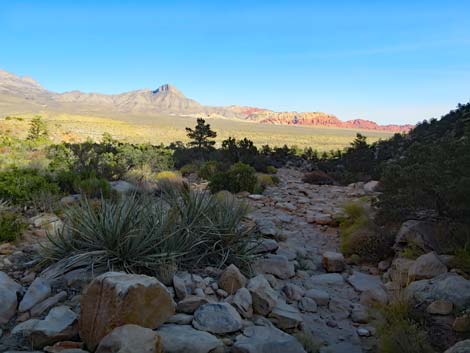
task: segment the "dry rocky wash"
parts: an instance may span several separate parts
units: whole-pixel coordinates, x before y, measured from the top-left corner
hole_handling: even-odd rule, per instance
[[[463,310],[470,307],[470,281],[450,268],[446,258],[435,254],[432,248],[416,260],[397,258],[372,266],[356,266],[349,263],[339,251],[338,231],[334,220],[343,213],[343,203],[376,193],[370,185],[356,184],[347,187],[310,185],[301,182],[301,173],[283,168],[279,173],[281,184],[267,189],[264,195],[240,195],[254,207],[247,220],[256,226],[263,239],[257,249],[260,257],[254,265],[254,274],[246,277],[234,264],[223,270],[211,268],[196,272],[177,272],[166,286],[151,276],[108,272],[93,279],[79,269],[73,270],[61,278],[52,280],[41,277],[30,260],[37,250],[33,240],[43,238],[43,228],[59,220],[48,215],[49,224],[35,220],[21,245],[6,244],[0,245],[0,328],[0,351],[46,352],[81,353],[89,352],[152,353],[162,352],[171,353],[305,353],[307,348],[299,333],[313,337],[318,341],[318,353],[347,353],[374,352],[376,348],[376,331],[372,324],[369,308],[377,303],[386,304],[396,291],[402,291],[417,304],[426,306],[429,314],[452,322],[455,330],[468,331],[470,315]],[[415,223],[402,226],[396,246],[407,240],[424,236]],[[470,340],[453,344],[446,353],[469,352]]]

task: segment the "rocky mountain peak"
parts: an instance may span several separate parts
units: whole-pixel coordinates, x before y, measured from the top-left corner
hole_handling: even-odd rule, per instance
[[[173,85],[167,83],[160,86],[160,87],[153,91],[154,94],[160,94],[164,93],[168,94],[169,93],[178,95],[183,97],[185,95],[180,91]]]

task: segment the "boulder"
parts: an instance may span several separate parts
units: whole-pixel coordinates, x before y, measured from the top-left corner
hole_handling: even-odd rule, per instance
[[[444,353],[470,353],[470,339],[468,339],[456,343],[455,345],[445,351]]]
[[[251,326],[244,329],[243,334],[237,336],[231,351],[233,353],[294,353],[306,353],[302,346],[296,338],[274,327],[258,326]]]
[[[437,300],[444,300],[452,303],[457,310],[460,310],[470,306],[470,281],[455,273],[450,273],[448,272],[432,279],[423,280],[412,282],[405,290],[405,294],[407,298],[418,303],[429,302]]]
[[[162,351],[161,343],[162,339],[158,334],[150,329],[131,324],[127,324],[116,328],[106,335],[100,342],[95,352],[96,353],[161,353]]]
[[[72,340],[78,338],[77,319],[77,315],[69,308],[65,306],[59,306],[52,309],[47,316],[43,320],[31,319],[18,325],[12,330],[12,334],[25,336],[29,336],[34,348],[41,348],[47,345],[51,345],[57,342],[67,340]]]
[[[372,193],[376,192],[379,187],[379,181],[373,180],[370,181],[364,184],[364,191],[367,193]]]
[[[46,311],[54,306],[67,297],[67,292],[63,291],[62,291],[55,295],[51,297],[50,297],[36,305],[30,310],[31,317],[35,317],[39,316]]]
[[[189,295],[182,300],[177,304],[176,309],[177,311],[182,313],[191,314],[195,312],[201,305],[206,304],[209,302],[207,298],[199,296],[193,295]]]
[[[415,262],[411,265],[408,271],[408,281],[411,282],[413,281],[432,278],[444,273],[447,272],[447,268],[441,261],[434,251],[417,258]]]
[[[278,295],[272,288],[269,283],[263,275],[259,275],[255,277],[250,279],[248,283],[247,288],[250,292],[252,297],[253,307],[254,312],[260,315],[266,316],[270,313],[277,303]]]
[[[129,324],[133,324],[152,329],[157,328],[175,313],[175,304],[167,288],[155,278],[143,275],[137,275],[114,272],[108,272],[94,279],[81,297],[80,306],[80,318],[79,322],[80,336],[90,350],[94,350],[103,337],[108,334],[117,327]]]
[[[330,295],[326,291],[318,289],[310,289],[305,292],[305,297],[311,298],[312,299],[319,305],[324,306],[328,305],[330,299]]]
[[[45,280],[38,276],[32,283],[29,287],[20,303],[19,308],[19,312],[24,312],[31,309],[34,306],[47,298],[51,295],[51,286]]]
[[[279,247],[278,243],[275,240],[271,239],[263,239],[256,244],[256,248],[254,250],[256,254],[269,253],[275,252]]]
[[[198,308],[194,315],[193,321],[192,323],[195,328],[199,330],[217,334],[222,334],[234,332],[240,330],[242,327],[242,320],[238,312],[228,303],[213,303],[205,304]]]
[[[340,272],[344,271],[345,267],[345,263],[344,256],[340,253],[329,251],[328,251],[323,254],[322,261],[323,266],[327,272]]]
[[[230,294],[234,294],[239,289],[245,286],[247,282],[246,278],[235,265],[232,264],[226,268],[222,273],[219,278],[218,282],[218,286],[225,291]]]
[[[273,323],[279,328],[285,330],[290,329],[294,329],[298,328],[303,321],[302,317],[299,311],[294,307],[282,301],[278,301],[277,305],[273,309],[269,315]]]
[[[34,227],[44,229],[47,233],[51,234],[55,234],[60,230],[63,228],[63,222],[55,214],[51,214],[45,213],[47,214],[42,214],[34,217],[30,220]]]
[[[347,281],[351,284],[356,291],[361,292],[378,288],[383,288],[383,285],[380,276],[371,275],[356,271],[353,271],[352,275],[348,277]]]
[[[18,295],[22,294],[23,289],[22,286],[17,283],[13,280],[6,274],[4,272],[0,272],[0,324],[5,324],[15,315],[18,303]]]
[[[164,352],[167,353],[185,353],[189,352],[194,353],[212,353],[216,351],[223,351],[223,343],[218,338],[207,332],[197,330],[188,325],[172,325],[165,324],[159,328],[156,332],[161,338]]]
[[[280,255],[273,255],[271,254],[264,258],[259,259],[255,264],[255,268],[258,273],[271,274],[281,279],[289,279],[295,275],[295,268],[293,263],[288,261],[287,257]]]
[[[240,314],[243,317],[247,319],[251,318],[253,315],[253,303],[252,296],[250,292],[247,288],[240,288],[231,299],[230,302]]]
[[[426,309],[427,313],[434,315],[449,315],[453,310],[453,304],[450,302],[443,300],[436,300],[431,303]]]
[[[384,305],[388,303],[389,299],[389,297],[386,290],[382,287],[376,287],[367,290],[361,293],[360,298],[360,303],[367,306],[372,307],[378,305]]]
[[[402,224],[396,236],[393,248],[397,253],[399,252],[409,245],[416,246],[425,252],[436,250],[437,246],[437,227],[434,222],[430,222],[418,220],[408,220]]]

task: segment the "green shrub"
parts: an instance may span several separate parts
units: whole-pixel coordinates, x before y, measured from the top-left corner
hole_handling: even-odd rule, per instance
[[[165,179],[177,179],[181,178],[180,174],[176,172],[172,171],[162,171],[158,173],[157,173],[155,177],[156,180],[159,181]]]
[[[271,174],[275,174],[277,173],[277,169],[273,166],[267,166],[266,169],[266,173]]]
[[[189,163],[180,168],[179,172],[180,172],[182,176],[187,176],[191,174],[198,173],[199,169],[199,166],[195,163]]]
[[[77,193],[81,193],[91,198],[109,197],[111,193],[110,183],[105,179],[94,177],[83,179],[79,179],[75,180],[74,185],[74,191]]]
[[[31,200],[31,196],[39,191],[48,192],[55,194],[59,193],[59,188],[57,184],[50,182],[48,178],[39,174],[38,170],[18,169],[14,169],[12,170],[0,172],[0,198],[6,199],[16,203],[25,202]]]
[[[0,211],[0,242],[11,242],[16,240],[20,236],[25,227],[21,217],[21,216],[11,211]]]
[[[391,302],[381,309],[383,319],[378,328],[378,352],[381,353],[435,353],[429,342],[426,331],[421,325],[417,317],[413,314],[411,306],[406,300],[400,298]]]
[[[468,243],[463,247],[455,250],[454,255],[454,257],[452,261],[452,266],[456,268],[460,269],[468,274],[470,274],[470,243]]]
[[[210,180],[209,184],[209,188],[211,192],[215,193],[222,190],[226,190],[235,193],[242,191],[254,192],[258,181],[256,176],[255,169],[245,164],[238,162],[230,167],[230,169],[226,172],[221,172],[214,175]]]
[[[199,168],[198,175],[201,178],[206,180],[210,180],[215,174],[221,171],[220,164],[216,161],[207,161]]]
[[[85,198],[78,207],[68,209],[65,213],[65,229],[56,236],[49,236],[49,242],[44,244],[42,255],[45,262],[60,262],[60,267],[63,271],[78,266],[91,268],[95,271],[122,270],[130,272],[145,273],[167,278],[170,270],[203,268],[207,266],[223,267],[232,263],[247,270],[253,257],[253,236],[250,229],[242,225],[241,221],[247,212],[247,207],[232,197],[220,199],[208,193],[194,192],[187,189],[168,188],[164,190],[163,197],[158,199],[138,197],[134,195],[108,200],[104,199],[95,208]]]

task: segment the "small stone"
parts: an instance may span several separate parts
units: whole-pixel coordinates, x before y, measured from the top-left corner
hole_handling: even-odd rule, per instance
[[[268,315],[276,305],[278,297],[278,295],[271,287],[269,283],[263,275],[259,275],[250,279],[248,283],[247,288],[250,292],[252,297],[253,305],[254,312],[264,316]]]
[[[228,303],[217,303],[211,304],[212,303],[203,305],[197,309],[194,315],[193,324],[194,327],[199,330],[217,334],[221,334],[233,332],[240,330],[242,327],[242,320],[238,312]]]
[[[256,254],[269,253],[275,252],[279,247],[278,243],[275,240],[271,239],[262,239],[257,245],[254,251],[255,251]]]
[[[288,301],[292,302],[294,301],[298,301],[304,296],[305,292],[302,288],[294,284],[290,283],[287,283],[282,289],[282,291],[285,295],[288,300]]]
[[[463,333],[470,332],[470,313],[466,313],[462,315],[455,318],[454,322],[452,327],[454,331]]]
[[[351,312],[351,318],[353,322],[358,323],[365,324],[369,322],[369,314],[367,308],[360,304],[354,304],[352,309]]]
[[[453,309],[453,304],[450,302],[443,300],[436,300],[429,305],[426,310],[429,314],[438,315],[447,315],[451,313]]]
[[[273,309],[269,315],[273,322],[278,328],[283,329],[293,329],[298,328],[303,321],[302,317],[299,312],[296,308],[284,302],[279,301]]]
[[[428,279],[433,278],[439,275],[447,272],[447,268],[441,261],[434,251],[417,258],[415,262],[410,266],[408,273],[408,278],[410,282],[424,279]]]
[[[23,290],[22,286],[17,283],[6,274],[4,272],[0,272],[0,324],[5,324],[15,315],[18,302],[17,298],[19,294],[21,294]]]
[[[322,261],[323,266],[327,272],[340,272],[344,271],[345,265],[345,263],[344,256],[340,253],[328,251],[323,254]]]
[[[365,328],[358,328],[357,330],[357,334],[362,337],[367,337],[371,336],[371,334],[369,330]]]
[[[243,317],[247,319],[251,318],[253,315],[252,297],[248,289],[244,288],[240,288],[231,299],[231,303],[235,308],[241,315]]]
[[[295,269],[294,264],[288,261],[287,257],[280,255],[274,255],[270,254],[268,257],[260,259],[255,263],[255,268],[258,273],[271,274],[281,279],[289,279],[295,275]]]
[[[444,352],[445,353],[469,353],[470,351],[470,339],[466,339],[456,343],[456,344]]]
[[[328,305],[330,299],[330,295],[325,291],[318,289],[310,289],[305,292],[305,297],[312,298],[318,305],[322,305],[323,306]]]
[[[247,282],[246,278],[235,265],[232,264],[226,268],[222,273],[218,281],[219,288],[223,289],[229,294],[234,294],[239,289],[245,286]]]
[[[328,327],[334,328],[338,326],[337,322],[336,321],[328,320],[326,323]]]
[[[166,323],[182,325],[188,325],[192,323],[193,317],[194,316],[182,313],[178,313],[169,318],[166,322]]]
[[[195,312],[201,305],[206,304],[209,302],[205,297],[191,295],[186,297],[177,304],[176,309],[177,311],[182,313],[191,314]]]
[[[317,312],[317,304],[314,299],[307,297],[302,297],[298,304],[299,309],[304,312],[310,312],[314,313]]]
[[[19,306],[19,312],[24,312],[31,309],[35,305],[39,303],[49,297],[51,293],[51,288],[49,284],[43,279],[38,276],[32,283],[26,292]]]
[[[188,325],[169,325],[165,324],[159,328],[156,332],[161,338],[164,352],[167,353],[183,353],[187,352],[196,353],[209,353],[223,351],[223,342],[208,332],[199,331]]]
[[[216,292],[216,294],[220,297],[225,298],[229,295],[228,294],[225,290],[221,289],[217,289]]]
[[[51,297],[50,297],[36,305],[30,310],[31,317],[36,317],[41,315],[41,314],[57,304],[58,303],[63,300],[67,297],[67,293],[64,291],[62,291],[57,294]]]
[[[127,324],[114,329],[101,340],[97,348],[95,353],[135,353],[139,352],[152,353],[161,353],[162,338],[158,334],[150,329],[131,324]]]

